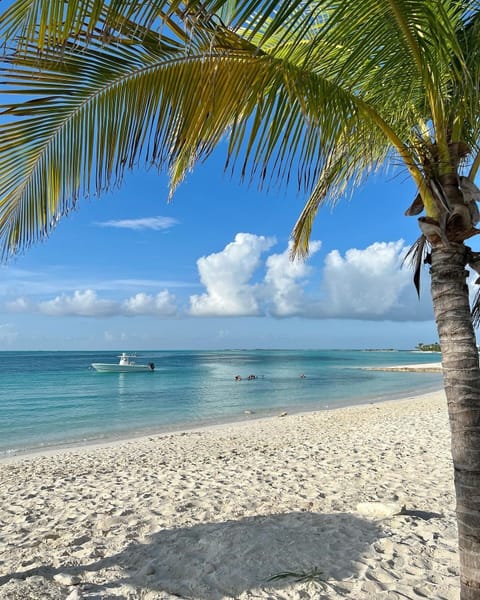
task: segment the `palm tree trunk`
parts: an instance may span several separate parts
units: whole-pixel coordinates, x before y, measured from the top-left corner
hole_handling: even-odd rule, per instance
[[[444,383],[449,413],[456,494],[461,583],[461,600],[480,600],[480,380],[479,357],[472,323],[466,277],[467,248],[462,244],[453,244],[448,248],[432,248],[431,288],[435,317],[441,346]]]

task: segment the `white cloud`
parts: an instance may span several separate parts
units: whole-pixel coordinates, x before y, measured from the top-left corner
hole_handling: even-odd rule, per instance
[[[164,290],[155,295],[139,293],[121,302],[100,298],[96,291],[89,289],[84,291],[76,290],[72,295],[64,294],[59,295],[52,299],[43,301],[36,304],[21,297],[5,304],[5,309],[9,312],[37,312],[53,317],[74,316],[101,318],[119,316],[161,316],[170,317],[177,314],[177,310],[175,296]]]
[[[32,303],[28,300],[23,297],[20,297],[16,299],[5,303],[5,307],[8,312],[15,313],[21,313],[28,312],[32,310]]]
[[[121,228],[135,230],[143,230],[147,229],[154,230],[165,230],[171,228],[179,223],[176,219],[169,217],[155,216],[157,217],[148,217],[136,219],[112,220],[101,222],[97,222],[96,225],[103,227]]]
[[[337,318],[344,319],[412,321],[429,320],[433,319],[428,287],[427,268],[423,274],[422,301],[418,301],[412,280],[412,272],[402,264],[407,248],[402,240],[395,242],[378,242],[362,249],[351,249],[342,254],[336,249],[325,257],[323,267],[299,261],[289,261],[290,246],[283,251],[264,256],[275,243],[274,239],[247,233],[239,233],[223,250],[198,259],[197,264],[200,280],[205,289],[204,293],[190,296],[187,314],[196,317],[226,317],[270,315],[277,318],[300,317],[316,319]],[[110,288],[102,285],[72,289],[66,287],[61,294],[50,292],[40,303],[22,291],[8,301],[4,301],[3,310],[12,313],[39,313],[51,316],[74,316],[98,318],[121,316],[153,316],[169,318],[178,316],[179,312],[176,299],[167,288],[158,293],[137,292],[138,289],[153,289],[155,281],[131,280],[123,280],[119,286]],[[311,256],[320,250],[321,242],[311,242]],[[108,290],[117,295],[115,300],[104,297]],[[263,280],[258,279],[262,268],[265,272]]]
[[[38,305],[38,309],[41,313],[52,316],[73,316],[94,317],[98,318],[112,316],[118,312],[117,304],[112,301],[102,299],[98,297],[95,291],[91,290],[80,291],[78,290],[71,296],[64,294],[56,297],[52,300],[41,302]]]
[[[283,253],[270,255],[266,262],[266,272],[264,290],[266,302],[271,305],[270,310],[271,314],[278,317],[285,317],[302,314],[306,303],[303,282],[311,270],[306,261],[300,260],[292,261],[290,257],[292,245],[291,242]],[[321,243],[313,240],[310,244],[310,255],[314,254],[321,248]]]
[[[164,290],[155,296],[143,293],[139,293],[125,301],[122,305],[122,307],[126,315],[146,315],[169,316],[174,316],[177,312],[175,297],[166,290]]]
[[[244,233],[237,233],[234,241],[228,244],[221,252],[200,258],[197,262],[200,278],[207,291],[201,295],[191,295],[190,300],[190,314],[197,316],[251,316],[260,314],[256,285],[248,284],[254,273],[261,263],[260,256],[275,244],[275,239]]]
[[[407,250],[402,239],[396,242],[377,242],[362,250],[352,248],[346,252],[344,258],[336,249],[326,256],[323,275],[321,304],[317,304],[316,308],[310,309],[312,317],[325,317],[384,320],[414,320],[431,319],[432,315],[428,295],[424,294],[425,298],[419,303],[414,287],[412,271],[402,264]]]
[[[197,263],[201,280],[206,289],[204,294],[190,296],[190,314],[194,316],[256,316],[268,314],[280,318],[295,316],[318,319],[335,318],[366,320],[432,320],[431,304],[428,293],[424,294],[420,303],[414,290],[412,273],[403,263],[407,248],[402,240],[395,242],[377,242],[364,249],[349,249],[343,257],[337,249],[329,253],[325,259],[322,272],[316,271],[304,261],[290,261],[290,246],[281,253],[269,255],[265,262],[266,274],[263,282],[255,284],[251,282],[254,273],[261,265],[261,254],[270,249],[275,241],[250,234],[237,234],[234,241],[226,246],[221,252],[202,257]],[[308,279],[322,278],[316,295],[306,291]],[[311,242],[311,255],[319,251],[321,242]],[[424,273],[424,286],[428,282],[428,274]]]

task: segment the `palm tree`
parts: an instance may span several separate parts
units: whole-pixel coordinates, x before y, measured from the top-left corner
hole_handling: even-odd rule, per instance
[[[262,184],[295,182],[308,199],[293,231],[294,255],[306,255],[313,220],[324,201],[334,202],[379,168],[403,168],[414,181],[419,192],[406,214],[419,215],[420,236],[411,253],[417,288],[422,261],[430,265],[432,299],[438,330],[451,429],[457,503],[462,600],[480,599],[480,370],[472,316],[466,282],[467,266],[480,274],[480,255],[464,243],[477,232],[479,189],[473,184],[480,165],[480,2],[476,0],[286,0],[277,3],[264,0],[146,1],[140,4],[129,0],[15,0],[0,19],[0,30],[6,46],[1,75],[10,94],[0,132],[0,236],[3,259],[50,233],[59,219],[92,191],[99,192],[121,181],[124,171],[144,162],[170,171],[171,193],[197,161],[206,159],[221,140],[227,140],[226,169]]]

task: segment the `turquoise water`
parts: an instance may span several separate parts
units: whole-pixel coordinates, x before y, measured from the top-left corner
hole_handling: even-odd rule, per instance
[[[182,351],[138,352],[137,362],[154,362],[157,368],[151,373],[97,373],[89,367],[91,362],[117,362],[119,352],[0,352],[0,456],[57,446],[79,444],[275,414],[281,411],[315,410],[409,395],[439,389],[442,385],[441,375],[430,373],[399,373],[361,370],[368,366],[379,366],[440,361],[439,355],[401,351],[243,351]],[[234,381],[237,374],[244,378],[252,373],[259,379]]]

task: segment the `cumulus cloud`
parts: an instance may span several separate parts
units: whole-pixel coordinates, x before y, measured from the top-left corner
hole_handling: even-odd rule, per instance
[[[126,315],[145,315],[172,316],[177,313],[177,309],[175,301],[175,297],[166,290],[164,290],[155,296],[143,293],[139,293],[125,301],[122,306]]]
[[[323,274],[322,288],[323,292],[321,302],[312,311],[311,316],[359,319],[421,320],[433,318],[428,297],[419,303],[412,281],[412,271],[404,266],[403,262],[407,249],[402,240],[394,242],[377,242],[364,249],[349,249],[343,257],[336,249],[326,256]]]
[[[94,290],[77,291],[70,295],[63,294],[51,300],[38,303],[37,309],[40,313],[52,316],[73,316],[101,318],[119,316],[172,316],[176,314],[177,310],[174,296],[165,290],[155,295],[140,293],[121,302],[100,298]]]
[[[350,249],[343,255],[337,250],[330,252],[325,259],[323,269],[316,270],[306,262],[290,260],[290,244],[283,252],[272,254],[264,260],[265,274],[263,282],[252,284],[253,273],[262,265],[261,255],[272,247],[275,241],[251,234],[238,234],[233,242],[229,244],[220,252],[203,257],[197,263],[201,281],[206,289],[205,294],[190,296],[190,314],[194,316],[256,316],[269,314],[278,318],[297,316],[316,319],[335,318],[366,320],[432,320],[431,303],[427,292],[419,303],[412,281],[412,273],[403,263],[407,248],[402,240],[394,242],[377,242],[363,249]],[[315,240],[311,245],[311,256],[320,250],[322,244]],[[313,284],[310,279],[317,280],[316,291],[312,291]]]
[[[190,314],[196,316],[251,316],[260,314],[257,286],[249,283],[255,271],[259,268],[261,255],[272,247],[275,243],[275,239],[246,233],[238,233],[233,242],[229,243],[222,251],[200,258],[197,262],[200,278],[207,291],[203,294],[190,296]]]
[[[285,317],[299,315],[304,311],[306,302],[304,288],[304,281],[311,271],[306,261],[298,260],[292,261],[290,257],[292,246],[290,242],[287,248],[283,253],[270,255],[266,262],[266,270],[264,290],[265,300],[270,306],[270,314],[279,317]],[[310,257],[318,251],[322,245],[319,241],[311,241],[310,246]]]
[[[117,311],[116,303],[112,301],[102,299],[98,297],[95,291],[91,290],[79,291],[77,290],[70,296],[63,294],[51,300],[40,302],[37,307],[41,313],[52,316],[65,316],[104,317],[113,316]]]
[[[205,293],[189,296],[187,314],[196,317],[229,317],[270,315],[277,318],[285,318],[293,316],[316,319],[332,318],[366,320],[429,320],[433,318],[428,288],[428,272],[424,273],[422,299],[419,303],[412,281],[412,272],[402,264],[408,248],[402,240],[394,242],[378,242],[361,249],[350,249],[342,254],[337,249],[327,254],[321,266],[318,259],[312,262],[290,261],[290,245],[279,252],[270,252],[276,241],[272,238],[246,233],[240,233],[219,252],[201,257],[197,262],[199,277]],[[124,291],[123,298],[113,300],[101,296],[103,288],[86,287],[62,293],[41,301],[34,301],[24,294],[3,304],[6,312],[17,313],[35,312],[56,317],[68,316],[100,318],[120,316],[154,316],[170,318],[180,314],[176,297],[169,292],[167,286],[160,293],[124,292],[142,280],[127,280],[129,286],[114,288],[112,292]],[[310,256],[319,252],[322,243],[313,241]],[[142,282],[151,284],[135,288],[151,289],[154,282]]]
[[[171,228],[179,223],[176,219],[169,217],[155,216],[157,217],[149,217],[134,219],[112,220],[96,223],[96,226],[128,229],[135,230],[143,230],[147,229],[154,230],[165,230]]]
[[[5,307],[8,312],[15,313],[23,313],[28,312],[32,310],[32,303],[24,297],[20,297],[5,303]]]

